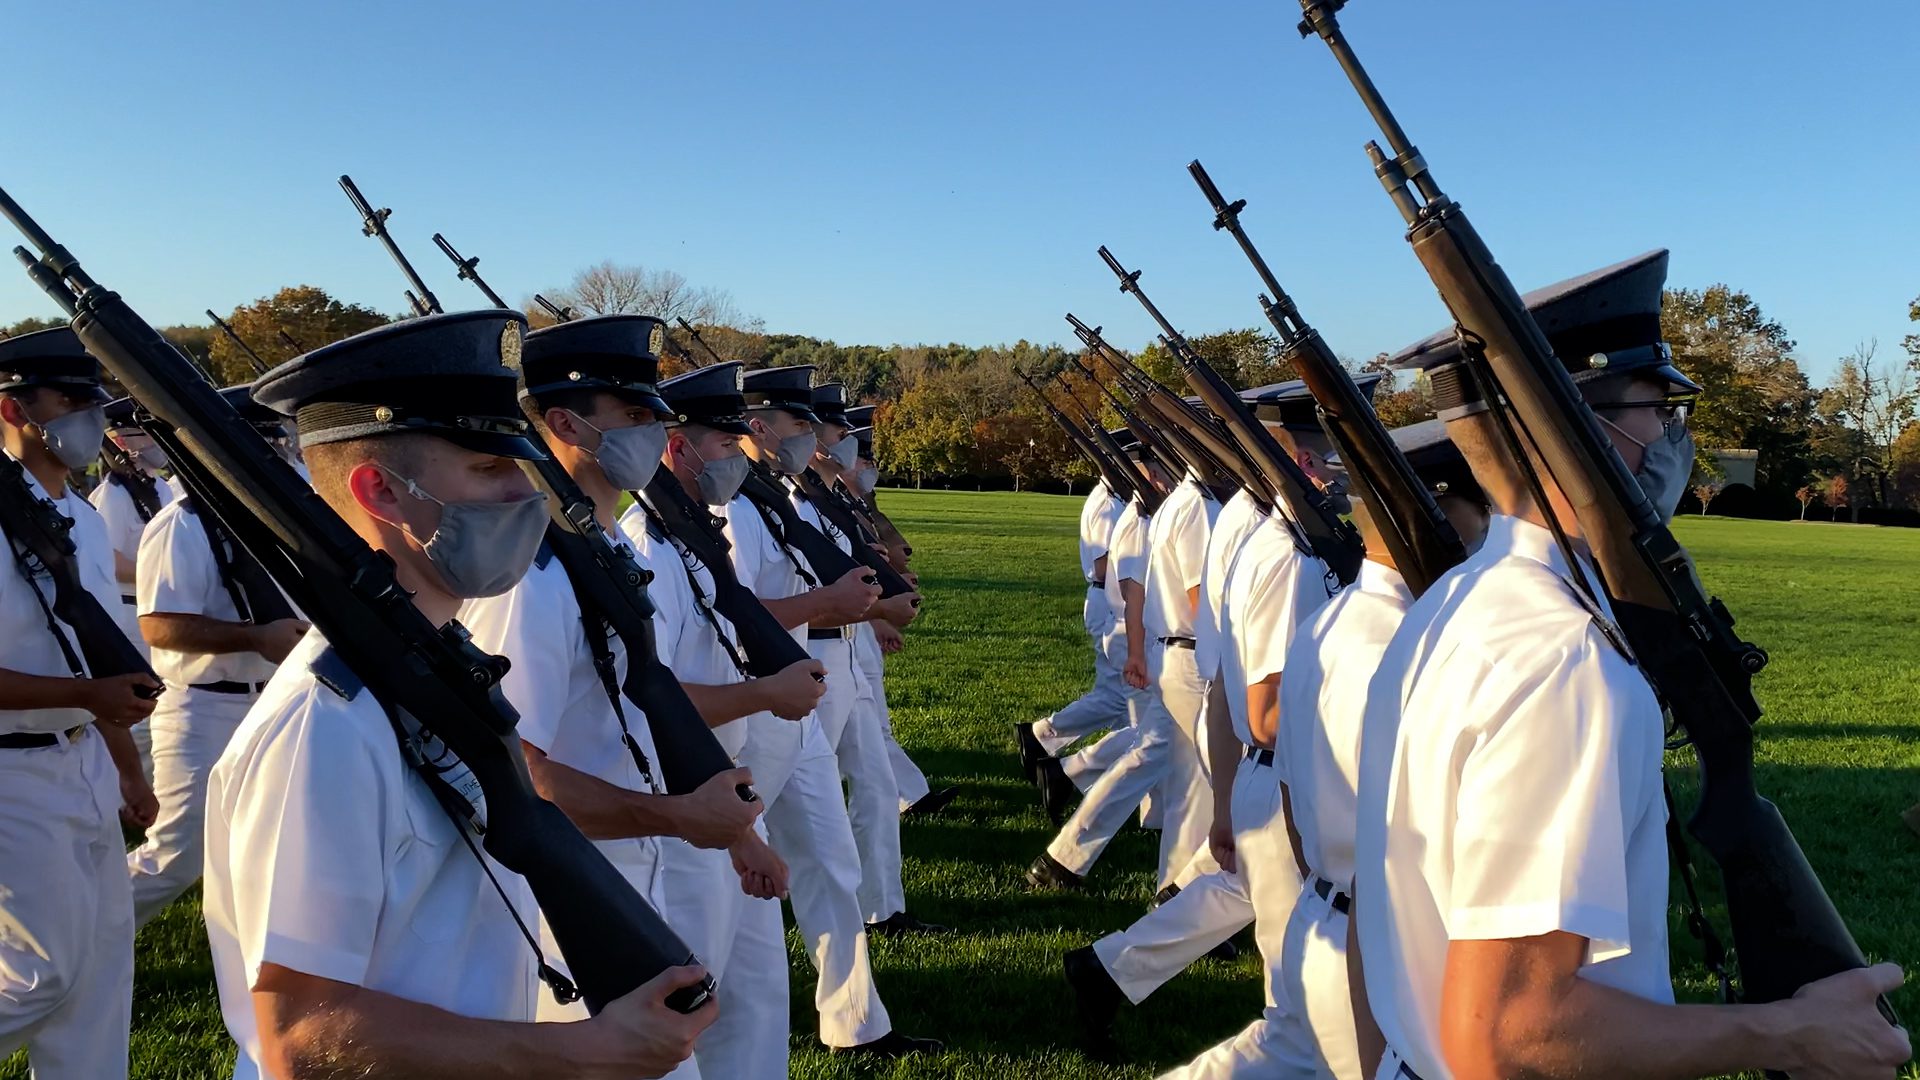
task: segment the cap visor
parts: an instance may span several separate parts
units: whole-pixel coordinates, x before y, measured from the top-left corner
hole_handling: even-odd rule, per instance
[[[525,460],[533,460],[546,456],[546,451],[533,440],[527,437],[502,433],[435,430],[424,434],[430,434],[467,449],[480,453]]]

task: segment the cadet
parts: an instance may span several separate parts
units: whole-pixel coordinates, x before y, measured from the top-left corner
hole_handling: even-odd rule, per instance
[[[1428,1078],[1531,1074],[1690,1078],[1759,1068],[1822,1076],[1888,1075],[1910,1054],[1906,1034],[1881,1019],[1872,1002],[1902,980],[1894,964],[1848,972],[1814,983],[1789,1000],[1758,1006],[1675,1006],[1668,968],[1668,853],[1661,767],[1665,730],[1660,701],[1611,633],[1612,608],[1583,553],[1570,565],[1548,524],[1558,521],[1578,554],[1585,546],[1568,500],[1544,467],[1532,463],[1549,505],[1538,506],[1503,449],[1449,330],[1402,353],[1397,362],[1429,371],[1440,414],[1488,497],[1492,514],[1483,546],[1413,603],[1369,688],[1360,760],[1355,900],[1366,995],[1386,1048],[1377,1075]],[[1685,489],[1694,459],[1683,403],[1699,389],[1673,368],[1658,328],[1667,253],[1662,250],[1528,296],[1528,305],[1654,506],[1670,515]],[[1362,1017],[1363,1065],[1381,1049]]]
[[[683,1016],[664,1006],[666,995],[703,977],[699,969],[673,968],[581,1023],[535,1025],[535,955],[515,924],[536,914],[526,883],[474,848],[404,759],[385,711],[315,632],[290,654],[227,748],[209,780],[205,912],[223,1016],[240,1049],[236,1077],[388,1074],[468,1080],[484,1073],[661,1076],[690,1055],[695,1035],[715,1017],[714,1005]],[[372,330],[294,359],[258,380],[256,398],[297,421],[317,493],[365,540],[394,561],[397,581],[435,624],[451,621],[463,600],[508,591],[528,569],[548,523],[548,509],[515,462],[541,454],[513,399],[524,320],[514,311],[483,311],[419,318]]]
[[[53,578],[9,539],[8,564],[0,573],[0,927],[0,1060],[26,1046],[34,1075],[45,1080],[94,1080],[126,1076],[133,968],[133,925],[119,810],[129,804],[143,825],[152,822],[152,802],[128,728],[152,713],[155,684],[144,674],[88,678],[73,629],[52,615]],[[0,340],[0,440],[7,456],[20,466],[31,497],[49,501],[69,519],[81,583],[111,613],[118,602],[113,553],[100,515],[67,484],[70,471],[83,468],[97,456],[106,425],[99,367],[65,327]]]
[[[864,567],[854,566],[832,583],[821,580],[799,550],[786,541],[779,516],[739,494],[724,509],[735,574],[800,641],[826,646],[814,654],[826,667],[827,691],[813,714],[800,724],[754,722],[741,760],[752,767],[767,805],[767,828],[774,847],[788,863],[794,919],[818,974],[815,998],[821,1041],[833,1051],[889,1056],[940,1049],[940,1043],[895,1032],[873,981],[860,902],[861,864],[841,787],[838,763],[823,726],[850,708],[852,672],[839,628],[868,618],[880,593]],[[742,386],[750,435],[741,443],[758,468],[788,478],[807,468],[815,447],[809,365],[746,372]],[[815,631],[827,634],[821,643],[810,640]]]
[[[297,617],[267,618],[256,616],[256,607],[290,611],[283,597],[249,596],[246,582],[259,582],[277,590],[255,565],[253,574],[235,573],[235,563],[252,559],[217,522],[206,518],[190,495],[167,504],[146,528],[139,548],[137,596],[141,631],[151,648],[151,662],[166,686],[150,722],[159,813],[143,844],[126,856],[132,883],[136,926],[144,925],[199,879],[202,871],[207,776],[277,666],[307,633],[308,625]],[[278,414],[252,401],[246,385],[221,391],[228,403],[267,439],[281,434]]]
[[[690,794],[665,795],[655,774],[656,744],[646,716],[621,693],[630,644],[614,636],[549,547],[542,546],[526,574],[505,593],[468,600],[459,613],[477,645],[512,661],[501,687],[520,713],[519,731],[535,788],[566,813],[655,908],[666,908],[659,885],[662,838],[675,837],[702,848],[729,850],[748,865],[765,869],[777,862],[752,827],[763,805],[740,800],[736,788],[753,782],[749,770],[735,769],[715,775]],[[550,452],[593,504],[596,523],[615,542],[622,542],[614,518],[622,491],[643,488],[659,466],[667,435],[659,418],[670,411],[654,387],[658,358],[648,347],[660,321],[640,315],[608,315],[563,322],[528,334],[522,354],[520,404]],[[541,1019],[584,1018],[584,1005],[561,1006],[542,1001]],[[712,720],[727,721],[753,710],[737,700],[738,709]]]
[[[719,1020],[701,1036],[694,1051],[703,1075],[713,1077],[779,1077],[787,1074],[789,1014],[788,964],[779,899],[787,895],[786,865],[770,852],[773,889],[755,892],[738,880],[755,871],[743,859],[671,839],[663,842],[661,881],[665,915],[725,989],[726,1006]],[[746,668],[747,651],[733,623],[714,609],[714,570],[668,532],[650,492],[642,491],[620,523],[655,573],[650,589],[661,657],[675,672],[710,721],[732,713],[737,718],[715,725],[715,736],[737,762],[756,727],[804,720],[824,692],[818,661],[801,659],[773,677],[750,680]],[[739,363],[722,363],[662,382],[668,438],[662,461],[682,495],[679,505],[687,514],[706,514],[708,504],[723,505],[735,495],[750,463],[739,444],[746,432]],[[740,705],[719,709],[729,693],[753,709],[749,716]],[[763,801],[778,793],[760,785]],[[754,825],[764,841],[765,818]]]
[[[165,453],[134,420],[135,404],[128,396],[110,402],[104,407],[108,425],[107,438],[114,450],[102,452],[103,478],[87,498],[102,517],[114,552],[115,576],[121,587],[120,603],[114,610],[125,634],[144,657],[150,650],[140,630],[135,589],[139,542],[146,525],[160,509],[176,497],[172,484],[162,482],[156,473],[168,465]],[[150,725],[138,724],[130,729],[150,785],[153,779]]]

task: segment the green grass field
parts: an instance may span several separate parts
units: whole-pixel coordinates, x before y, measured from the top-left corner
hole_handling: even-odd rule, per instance
[[[889,686],[898,736],[931,777],[960,784],[965,792],[943,819],[906,828],[907,892],[917,915],[961,928],[959,936],[935,941],[876,943],[874,958],[881,990],[898,1028],[947,1040],[947,1055],[859,1069],[821,1054],[812,1040],[811,970],[790,936],[794,1003],[793,1075],[804,1077],[1133,1078],[1173,1066],[1244,1025],[1259,1009],[1258,962],[1249,951],[1233,964],[1205,960],[1120,1020],[1121,1066],[1096,1064],[1073,1048],[1070,1000],[1059,974],[1059,955],[1139,916],[1151,892],[1152,836],[1131,828],[1110,848],[1083,895],[1032,895],[1022,887],[1022,871],[1052,833],[1017,768],[1009,724],[1048,713],[1085,689],[1092,663],[1080,621],[1075,537],[1079,498],[900,491],[883,495],[884,505],[912,540],[927,602],[905,653],[891,661]],[[1920,799],[1920,619],[1920,531],[1687,518],[1676,529],[1701,562],[1702,574],[1774,660],[1757,685],[1766,709],[1759,759],[1761,788],[1779,803],[1868,956],[1920,966],[1915,884],[1920,878],[1920,842],[1898,815]],[[134,1006],[133,1074],[139,1078],[214,1078],[228,1076],[233,1053],[218,1015],[196,897],[190,894],[141,934]],[[1709,988],[1690,941],[1675,924],[1675,975],[1683,996],[1703,997]],[[1920,992],[1908,989],[1894,999],[1906,1017],[1920,1016]],[[19,1057],[0,1064],[0,1080],[27,1075]]]

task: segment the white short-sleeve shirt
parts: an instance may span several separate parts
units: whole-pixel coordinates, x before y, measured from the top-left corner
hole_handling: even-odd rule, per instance
[[[1180,483],[1153,516],[1148,533],[1148,565],[1143,623],[1149,638],[1194,637],[1193,616],[1187,593],[1200,584],[1209,532],[1220,507],[1191,478]]]
[[[141,516],[139,508],[127,486],[110,474],[89,494],[89,501],[99,512],[105,524],[109,541],[115,553],[131,561],[137,559],[141,536],[147,523]],[[162,507],[174,501],[175,495],[172,486],[163,481],[155,481],[155,497]]]
[[[1360,739],[1369,683],[1413,598],[1400,573],[1371,559],[1363,562],[1354,581],[1312,615],[1295,637],[1287,657],[1280,693],[1275,766],[1282,783],[1288,784],[1292,817],[1308,867],[1344,890],[1353,877]]]
[[[1672,1001],[1667,942],[1668,869],[1661,771],[1664,733],[1661,707],[1640,673],[1609,642],[1570,586],[1571,571],[1546,529],[1510,516],[1494,516],[1481,549],[1443,577],[1410,607],[1369,688],[1362,743],[1356,858],[1356,897],[1370,1002],[1388,1042],[1422,1077],[1445,1078],[1439,1023],[1444,964],[1450,940],[1513,939],[1560,931],[1588,938],[1589,952],[1580,976],[1655,1001]]]
[[[1147,575],[1146,536],[1151,517],[1142,515],[1137,502],[1129,502],[1116,521],[1110,540],[1106,586],[1106,594],[1117,625],[1124,625],[1126,604],[1121,585],[1122,581],[1129,580],[1144,584]]]
[[[23,674],[66,678],[73,674],[60,644],[48,625],[48,615],[35,595],[36,589],[50,608],[56,596],[51,575],[40,571],[30,582],[9,541],[0,555],[6,565],[0,565],[0,667]],[[68,538],[75,544],[79,581],[110,615],[121,607],[119,586],[115,578],[113,554],[101,516],[85,498],[68,488],[53,502],[59,511],[74,522]],[[47,733],[61,731],[91,722],[94,717],[84,709],[0,710],[0,733]],[[84,669],[84,654],[70,625],[55,622]],[[31,472],[23,472],[28,486],[37,498],[50,498]]]
[[[1199,604],[1193,618],[1197,670],[1203,679],[1216,679],[1221,672],[1219,611],[1228,568],[1245,540],[1267,516],[1256,501],[1243,489],[1222,506],[1207,539],[1200,582]]]
[[[647,779],[622,740],[621,725],[587,646],[579,605],[567,572],[545,547],[515,588],[498,596],[465,601],[457,616],[481,650],[508,657],[511,666],[500,682],[503,693],[519,714],[518,735],[553,760],[627,791],[657,793],[659,777],[655,746],[644,711],[622,696],[625,725],[646,758],[653,781]],[[596,840],[596,845],[645,894],[651,894],[657,862],[657,837]],[[618,675],[624,677],[628,663],[626,645],[616,636],[608,635]]]
[[[737,495],[722,511],[712,507],[726,519],[725,533],[731,545],[731,557],[737,578],[751,593],[764,600],[779,600],[801,595],[811,588],[795,567],[796,560],[812,574],[814,569],[804,562],[804,557],[786,548],[769,528],[759,509],[744,495]],[[789,629],[797,641],[805,648],[807,627],[803,624]]]
[[[1298,551],[1284,515],[1271,514],[1248,537],[1229,566],[1220,613],[1223,638],[1230,646],[1221,649],[1222,675],[1234,730],[1243,743],[1253,744],[1246,688],[1284,670],[1286,654],[1302,624],[1324,605],[1338,584],[1318,558]]]
[[[264,1074],[250,991],[265,963],[370,989],[483,1020],[532,1021],[536,1002],[536,966],[503,901],[424,782],[406,766],[384,710],[366,689],[347,699],[316,680],[309,667],[327,648],[317,629],[296,647],[242,723],[209,776],[203,907],[223,1017],[239,1049],[235,1077],[251,1080]],[[536,908],[522,878],[492,863],[493,873],[520,915],[532,924]]]
[[[140,614],[175,614],[196,615],[231,623],[242,621],[231,596],[221,578],[206,527],[189,500],[177,500],[160,509],[142,536],[136,572],[136,605]],[[255,652],[211,654],[182,652],[157,648],[151,650],[151,663],[162,680],[172,686],[228,681],[254,683],[270,679],[278,666]]]
[[[1085,500],[1080,517],[1079,552],[1083,577],[1090,585],[1096,582],[1096,562],[1107,555],[1114,526],[1125,507],[1125,502],[1108,489],[1103,481],[1097,481]]]

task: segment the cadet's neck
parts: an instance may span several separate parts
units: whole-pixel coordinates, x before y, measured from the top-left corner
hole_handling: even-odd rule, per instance
[[[584,458],[576,459],[575,467],[570,473],[581,490],[594,503],[596,520],[605,531],[612,532],[615,526],[614,512],[620,501],[620,492],[611,483],[597,464]]]
[[[414,606],[436,627],[442,626],[454,618],[463,602],[440,587],[437,578],[421,572],[411,559],[396,559],[396,580],[400,586],[412,594]]]
[[[8,426],[5,430],[5,448],[41,485],[51,498],[58,499],[65,497],[69,474],[64,464],[48,450],[40,439],[21,429]]]

